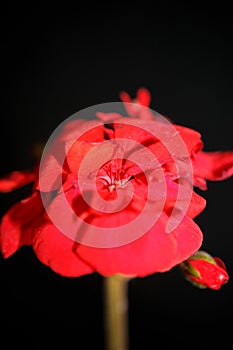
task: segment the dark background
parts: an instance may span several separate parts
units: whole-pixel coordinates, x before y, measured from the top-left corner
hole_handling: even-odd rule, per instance
[[[166,3],[149,8],[114,5],[93,7],[90,3],[86,9],[66,5],[50,7],[16,5],[3,9],[1,22],[3,38],[1,44],[2,49],[1,80],[2,84],[1,129],[1,175],[12,170],[29,168],[33,163],[32,151],[36,143],[45,142],[56,127],[66,118],[83,108],[99,103],[119,101],[119,91],[125,90],[134,96],[138,87],[145,86],[152,92],[152,109],[169,116],[175,123],[191,127],[202,133],[206,150],[223,150],[232,149],[233,73],[232,21],[230,8],[213,7],[203,8],[171,7]],[[231,328],[233,320],[233,303],[232,178],[221,182],[208,183],[208,191],[201,194],[207,199],[207,209],[195,219],[204,232],[203,248],[213,255],[221,257],[226,263],[230,277],[229,282],[218,291],[197,289],[184,280],[178,268],[163,274],[158,274],[130,281],[129,289],[130,350],[167,348],[173,346],[184,350],[189,347],[232,349],[233,343]],[[75,279],[61,277],[39,262],[30,247],[24,247],[8,259],[0,259],[0,295],[1,315],[0,338],[11,348],[15,345],[33,349],[63,347],[67,349],[104,349],[102,277],[96,274]],[[0,196],[1,215],[25,193],[25,189]]]

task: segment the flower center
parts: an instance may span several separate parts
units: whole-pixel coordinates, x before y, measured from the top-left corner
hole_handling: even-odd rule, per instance
[[[98,172],[97,177],[97,181],[103,185],[104,187],[108,189],[110,193],[111,193],[120,187],[123,188],[132,177],[131,175],[128,175],[122,163],[124,161],[121,159],[116,159],[104,165]]]

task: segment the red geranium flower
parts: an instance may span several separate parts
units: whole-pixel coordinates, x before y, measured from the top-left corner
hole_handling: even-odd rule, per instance
[[[126,117],[115,111],[108,113],[98,112],[96,120],[70,120],[51,143],[41,162],[40,177],[36,176],[32,195],[16,204],[3,216],[1,224],[1,251],[4,257],[8,257],[23,245],[31,245],[40,261],[49,266],[56,272],[64,276],[79,276],[96,271],[105,276],[117,273],[133,276],[144,276],[157,272],[167,271],[187,259],[199,249],[203,239],[201,230],[193,220],[205,207],[205,200],[185,184],[190,181],[186,163],[191,160],[194,170],[194,185],[202,187],[206,180],[217,180],[232,176],[233,152],[222,152],[221,165],[216,167],[215,163],[208,160],[213,156],[202,152],[203,143],[199,133],[191,129],[173,124],[173,135],[169,134],[164,145],[159,136],[169,131],[170,124],[165,124],[154,118],[153,112],[147,108],[150,102],[150,93],[142,87],[138,92],[136,100],[132,105],[129,94],[121,93],[127,113]],[[174,212],[179,219],[179,223],[171,233],[167,233],[167,226]],[[96,231],[95,238],[98,242],[105,239],[103,246],[86,243],[86,239],[92,235],[93,226]],[[185,146],[186,153],[176,147],[176,140],[181,140]],[[109,247],[105,245],[107,239],[101,231],[109,233]],[[207,168],[203,170],[203,161]],[[169,148],[174,149],[172,155]]]

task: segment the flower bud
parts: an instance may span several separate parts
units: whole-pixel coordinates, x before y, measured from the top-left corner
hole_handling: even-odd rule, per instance
[[[180,264],[180,267],[186,279],[194,285],[200,288],[208,288],[212,289],[217,290],[224,284],[228,282],[229,278],[224,262],[219,258],[213,257],[208,253],[204,251],[199,250],[189,258]]]

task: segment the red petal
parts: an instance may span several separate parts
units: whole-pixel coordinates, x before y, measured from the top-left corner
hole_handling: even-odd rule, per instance
[[[202,240],[202,234],[198,226],[190,218],[185,218],[176,231],[170,234],[164,233],[168,218],[164,213],[151,230],[135,241],[126,245],[115,248],[97,248],[80,245],[77,248],[78,254],[101,274],[107,276],[117,273],[142,277],[157,272],[163,272],[168,270],[182,261],[186,259],[200,247]],[[93,219],[92,224],[98,226],[108,218],[102,217]],[[116,228],[118,223],[116,221]]]
[[[142,87],[137,90],[136,97],[135,101],[133,101],[128,93],[124,91],[121,91],[119,95],[122,102],[128,103],[132,103],[133,102],[146,107],[149,107],[151,99],[151,95],[149,91],[144,87]]]
[[[56,190],[60,187],[60,178],[63,171],[63,164],[66,156],[65,151],[65,142],[62,141],[62,137],[69,136],[67,135],[59,136],[46,146],[40,162],[39,175],[38,183],[35,188],[43,192],[48,192]]]
[[[186,215],[192,218],[194,218],[198,215],[205,209],[206,205],[206,200],[191,189],[181,185],[173,181],[167,176],[166,177],[167,193],[167,197],[165,205],[166,214],[170,214],[175,206],[183,211],[186,210]]]
[[[188,209],[187,214],[189,217],[194,218],[200,214],[205,208],[207,203],[205,199],[193,191],[192,194],[190,205]]]
[[[137,94],[135,99],[131,99],[130,95],[127,92],[123,91],[119,94],[121,101],[125,104],[125,108],[127,112],[130,117],[137,117],[140,119],[148,120],[152,120],[153,116],[152,111],[148,108],[150,103],[151,97],[149,92],[146,88],[142,87],[142,88],[138,89]]]
[[[203,143],[201,139],[201,135],[198,131],[182,126],[174,124],[173,126],[174,126],[179,133],[180,136],[184,142],[189,154],[191,155],[194,151],[198,151],[203,148]]]
[[[139,143],[140,144],[145,144],[157,141],[153,134],[150,133],[150,127],[152,123],[152,126],[154,122],[150,123],[135,119],[131,118],[133,119],[121,118],[123,119],[119,122],[115,122],[114,125],[115,134],[115,138],[120,138],[129,139]]]
[[[204,191],[205,190],[207,190],[207,183],[205,179],[198,176],[194,175],[193,180],[193,185]]]
[[[33,247],[36,254],[39,260],[44,264],[49,266],[55,272],[63,276],[68,277],[78,277],[83,275],[92,273],[93,269],[81,259],[77,254],[74,248],[77,243],[68,238],[57,229],[53,224],[49,223],[45,223],[37,232],[33,240]]]
[[[51,191],[56,190],[60,187],[60,179],[62,172],[67,171],[64,167],[64,162],[69,148],[77,139],[81,142],[91,143],[92,142],[102,142],[104,139],[104,129],[103,124],[99,121],[95,120],[91,121],[81,120],[73,120],[64,125],[64,127],[56,136],[52,142],[48,145],[46,147],[43,154],[40,165],[40,176],[39,183],[37,187],[40,191],[47,192]]]
[[[37,189],[43,192],[48,192],[56,190],[60,187],[59,175],[60,177],[63,171],[61,166],[57,160],[54,156],[54,155],[49,153],[45,158],[41,160],[40,171],[38,182],[36,185],[36,189]]]
[[[82,141],[77,141],[73,143],[73,144],[68,150],[67,152],[66,159],[70,171],[76,174],[78,173],[78,170],[83,159],[94,146],[95,145]]]
[[[176,259],[177,263],[178,264],[187,259],[199,249],[202,243],[203,239],[203,235],[200,229],[196,223],[190,218],[186,216],[176,230],[175,229],[174,235],[176,239],[177,243]],[[191,255],[188,254],[191,252]]]
[[[0,192],[6,193],[12,191],[13,191],[28,184],[33,182],[35,179],[35,172],[33,171],[13,171],[0,179]]]
[[[188,128],[173,124],[169,124],[161,123],[157,121],[154,121],[149,124],[148,122],[145,124],[146,128],[150,128],[152,133],[157,136],[157,140],[154,136],[154,143],[150,144],[148,147],[153,153],[160,162],[163,163],[170,162],[172,159],[174,164],[183,157],[188,157],[193,154],[194,150],[198,149],[202,147],[202,142],[200,139],[201,135],[194,130]],[[143,128],[143,123],[141,127]]]
[[[79,136],[75,139],[79,139],[77,140],[82,141],[93,143],[102,142],[104,141],[104,127],[102,122],[97,120],[94,120],[90,121],[83,121],[82,127],[77,129],[78,133]]]
[[[119,93],[119,96],[122,102],[127,103],[131,103],[132,101],[131,97],[130,96],[127,92],[123,91]]]
[[[86,184],[90,183],[93,187],[93,180],[90,180],[90,178],[94,178],[97,172],[108,160],[113,158],[116,151],[119,148],[118,145],[112,142],[104,142],[94,145],[87,143],[76,141],[67,153],[67,163],[70,169],[73,173],[78,175],[79,183]]]
[[[23,200],[11,207],[8,211],[3,217],[1,223],[1,234],[0,238],[1,244],[1,251],[4,257],[5,258],[9,257],[23,245],[27,245],[31,244],[31,235],[34,228],[37,224],[37,220],[40,216],[42,212],[43,208],[40,196],[38,192],[35,192],[32,196],[28,198]]]
[[[77,139],[87,142],[99,142],[103,141],[104,137],[104,131],[103,124],[102,122],[97,120],[79,119],[74,119],[76,120],[71,120],[67,122],[63,125],[61,125],[61,131],[60,129],[58,134],[57,132],[56,139],[53,140],[60,143],[74,142]]]
[[[151,96],[150,92],[146,89],[146,88],[142,87],[138,89],[137,93],[136,102],[143,106],[148,107],[150,106]]]
[[[195,177],[215,181],[227,179],[233,175],[233,151],[218,151],[216,152],[198,152],[194,157],[193,165],[194,167],[194,173]]]

